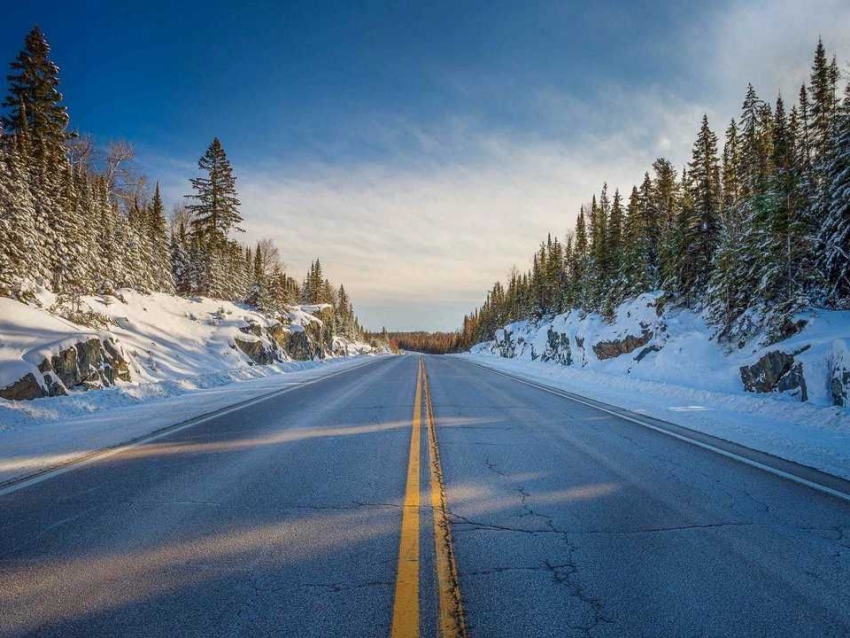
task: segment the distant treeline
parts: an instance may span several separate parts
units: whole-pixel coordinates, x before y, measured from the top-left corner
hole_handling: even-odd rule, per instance
[[[418,331],[416,332],[388,332],[386,335],[391,347],[395,351],[411,351],[432,354],[443,354],[461,350],[460,335],[456,332],[430,332]]]

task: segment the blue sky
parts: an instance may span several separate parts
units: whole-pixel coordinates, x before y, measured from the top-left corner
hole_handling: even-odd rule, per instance
[[[761,1],[709,3],[653,2],[413,2],[143,3],[130,9],[104,2],[16,4],[4,8],[0,29],[0,61],[12,59],[28,29],[37,21],[45,30],[62,73],[62,86],[74,126],[103,140],[122,138],[134,143],[144,172],[162,181],[166,196],[174,202],[185,192],[197,158],[215,134],[223,140],[239,179],[248,241],[269,235],[279,242],[288,270],[300,277],[313,256],[320,256],[332,280],[347,284],[366,326],[398,328],[452,329],[513,263],[522,268],[545,232],[566,233],[579,207],[605,181],[626,191],[660,154],[680,164],[686,159],[703,111],[719,132],[736,112],[748,80],[769,100],[780,90],[793,95],[805,75],[818,34],[845,64],[850,50],[848,3],[835,0],[804,2]]]

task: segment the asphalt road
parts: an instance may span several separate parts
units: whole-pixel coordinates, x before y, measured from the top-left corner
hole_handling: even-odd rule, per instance
[[[389,357],[205,422],[0,497],[0,636],[435,636],[445,615],[444,573],[451,573],[450,593],[462,601],[465,632],[474,637],[634,636],[639,637],[850,637],[850,504],[654,431],[450,357],[425,357],[428,376],[420,375],[418,356]],[[450,526],[442,540],[437,512],[441,490]],[[419,574],[418,581],[399,584],[401,572]],[[439,452],[438,465],[428,436],[433,430]],[[411,445],[417,432],[422,446]]]

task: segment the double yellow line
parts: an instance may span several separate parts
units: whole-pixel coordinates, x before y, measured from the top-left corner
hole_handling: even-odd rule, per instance
[[[418,638],[420,633],[419,591],[420,569],[420,473],[422,414],[424,404],[428,435],[430,490],[434,529],[435,559],[439,604],[439,638],[467,638],[455,558],[447,514],[447,505],[438,447],[427,372],[424,359],[420,356],[418,368],[407,478],[402,518],[402,526],[391,634],[391,638]]]

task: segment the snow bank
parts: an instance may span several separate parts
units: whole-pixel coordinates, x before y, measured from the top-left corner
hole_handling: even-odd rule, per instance
[[[119,290],[113,295],[82,297],[82,307],[103,320],[103,327],[89,328],[71,323],[49,310],[56,304],[55,296],[43,289],[38,289],[35,296],[41,307],[27,305],[11,299],[0,298],[0,389],[31,373],[40,379],[39,364],[46,358],[89,338],[109,338],[120,347],[128,359],[133,383],[149,383],[181,380],[201,375],[230,374],[235,370],[252,366],[256,361],[237,343],[248,344],[262,342],[263,347],[276,350],[274,359],[281,363],[290,359],[285,350],[272,343],[271,332],[281,339],[288,334],[304,331],[305,327],[322,322],[312,313],[321,311],[325,306],[292,307],[280,318],[272,318],[246,307],[226,301],[198,297],[186,298],[159,293],[143,294],[129,289]],[[338,337],[336,352],[359,354],[369,351],[369,346]]]
[[[714,330],[702,315],[679,307],[664,306],[662,292],[643,294],[619,306],[610,322],[598,314],[572,311],[537,322],[523,321],[510,324],[497,331],[495,340],[474,346],[470,352],[479,355],[494,355],[529,361],[563,361],[565,352],[570,352],[568,366],[611,375],[705,390],[751,396],[744,388],[739,368],[757,363],[766,353],[777,350],[794,355],[795,361],[802,362],[808,390],[808,401],[817,405],[833,405],[830,387],[830,367],[836,340],[850,335],[850,312],[819,310],[798,314],[793,321],[805,321],[805,327],[795,335],[778,343],[768,344],[764,335],[759,335],[739,350],[723,346],[713,340]],[[798,397],[779,395],[772,398],[782,401],[799,401]]]

